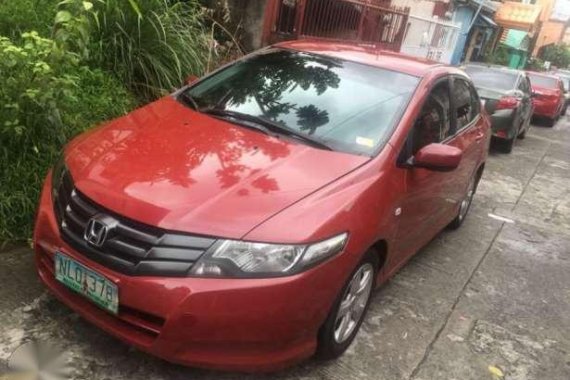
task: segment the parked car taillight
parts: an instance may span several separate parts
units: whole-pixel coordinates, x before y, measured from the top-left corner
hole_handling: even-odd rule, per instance
[[[516,97],[512,96],[502,96],[504,97],[500,98],[496,105],[495,110],[506,109],[514,109],[519,105],[519,101]]]

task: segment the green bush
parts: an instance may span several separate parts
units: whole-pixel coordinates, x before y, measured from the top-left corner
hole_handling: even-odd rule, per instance
[[[183,84],[184,78],[191,74],[203,74],[211,39],[204,25],[205,12],[197,0],[188,0],[181,2],[175,2],[164,0],[109,0],[90,2],[75,0],[65,0],[61,4],[56,17],[55,39],[90,61],[91,65],[101,67],[116,73],[125,85],[142,99],[150,100],[169,92]]]
[[[58,0],[0,0],[0,35],[6,36],[12,38],[19,38],[22,32],[36,30],[40,35],[49,36],[51,32],[54,17],[55,17]]]
[[[499,44],[495,50],[491,52],[492,51],[488,51],[483,60],[487,63],[505,66],[508,66],[509,62],[509,49],[506,45]]]
[[[16,44],[6,37],[0,37],[0,179],[0,240],[17,240],[29,238],[38,196],[44,176],[65,143],[70,137],[93,124],[126,112],[134,103],[132,98],[120,84],[110,76],[98,70],[91,70],[81,65],[76,55],[62,49],[52,40],[40,37],[36,32],[22,34],[20,43]]]
[[[128,112],[141,100],[151,100],[181,85],[188,74],[198,75],[233,55],[241,54],[241,50],[233,37],[196,0],[0,0],[0,179],[0,241],[28,239],[31,235],[33,217],[43,179],[64,145],[72,136],[98,123]],[[225,34],[221,46],[213,41],[220,33]],[[21,33],[28,30],[40,31]]]
[[[545,63],[543,60],[537,57],[530,57],[526,63],[526,67],[524,67],[528,70],[537,71],[544,71],[546,70],[544,65]]]
[[[540,52],[540,56],[543,61],[550,61],[551,65],[560,68],[567,68],[570,64],[570,50],[568,46],[564,44],[558,45],[552,44],[543,47]]]

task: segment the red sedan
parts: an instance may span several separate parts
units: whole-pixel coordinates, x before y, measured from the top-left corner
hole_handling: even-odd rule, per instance
[[[446,226],[457,227],[464,221],[485,164],[490,139],[489,118],[481,111],[479,98],[469,78],[459,69],[364,47],[309,41],[284,43],[253,53],[155,102],[73,139],[47,177],[41,197],[34,235],[37,268],[42,281],[62,301],[92,323],[140,349],[173,362],[188,365],[250,371],[279,369],[317,353],[323,357],[336,357],[346,350],[356,335],[370,301],[372,289],[390,278],[407,260]]]
[[[558,119],[564,107],[565,102],[563,82],[560,78],[554,75],[534,72],[528,72],[528,74],[533,92],[534,116],[546,118],[549,126],[552,127]]]

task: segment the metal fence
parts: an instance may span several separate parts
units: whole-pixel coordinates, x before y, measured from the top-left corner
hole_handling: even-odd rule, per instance
[[[445,63],[450,63],[457,41],[460,30],[459,25],[434,19],[421,18],[421,17],[410,15],[408,18],[408,23],[401,48],[401,52],[415,56],[429,59]]]
[[[409,8],[389,6],[389,0],[271,0],[270,6],[269,19],[270,30],[265,37],[265,43],[272,43],[283,40],[305,38],[315,38],[354,41],[377,45],[382,48],[399,51],[406,29],[409,12]]]

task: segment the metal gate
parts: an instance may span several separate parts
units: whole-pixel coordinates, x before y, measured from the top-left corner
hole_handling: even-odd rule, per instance
[[[269,44],[285,40],[308,38],[315,38],[345,41],[355,41],[374,45],[389,50],[399,51],[405,32],[409,14],[409,7],[389,7],[390,0],[269,0],[266,27],[264,31],[264,44]]]
[[[425,58],[445,63],[450,63],[457,41],[460,30],[460,26],[447,22],[410,15],[408,19],[408,23],[402,45],[401,52],[411,55]]]

